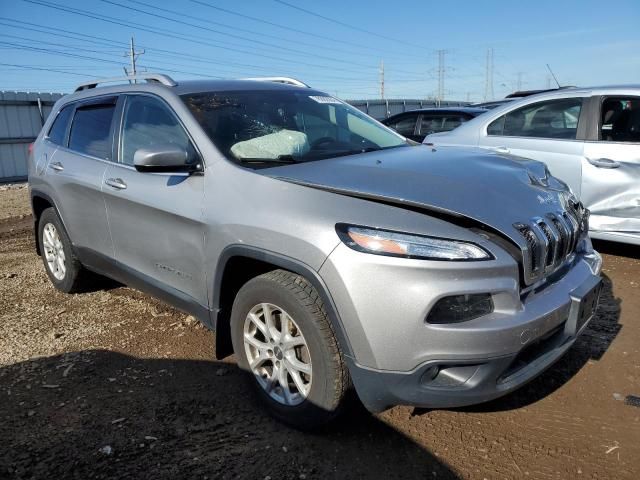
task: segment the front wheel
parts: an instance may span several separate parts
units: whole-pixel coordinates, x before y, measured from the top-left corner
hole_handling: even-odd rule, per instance
[[[284,270],[275,270],[252,279],[241,288],[234,301],[231,318],[232,343],[240,368],[250,374],[251,380],[268,409],[276,418],[297,428],[310,429],[326,424],[338,414],[350,382],[347,370],[335,335],[332,329],[323,304],[316,291],[303,277]]]

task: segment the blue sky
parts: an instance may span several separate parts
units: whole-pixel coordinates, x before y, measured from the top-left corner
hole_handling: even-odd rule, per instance
[[[137,60],[140,68],[168,73],[175,78],[217,77],[228,78],[265,75],[291,75],[342,98],[380,98],[380,63],[384,61],[386,98],[427,98],[438,94],[438,50],[445,50],[445,99],[479,101],[485,97],[485,68],[488,48],[493,49],[493,97],[500,98],[520,86],[524,89],[545,88],[551,80],[545,65],[549,63],[562,84],[582,85],[639,83],[640,63],[640,0],[612,2],[605,11],[602,1],[509,1],[323,0],[89,0],[0,0],[0,90],[67,91],[86,79],[121,75],[129,60],[124,56],[130,36],[145,53]]]

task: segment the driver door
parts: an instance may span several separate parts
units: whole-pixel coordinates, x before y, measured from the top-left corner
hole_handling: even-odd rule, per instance
[[[141,148],[148,148],[156,144],[173,144],[197,155],[191,140],[177,116],[165,102],[155,95],[123,95],[121,109],[122,114],[118,136],[118,162],[109,166],[104,176],[103,189],[111,235],[118,264],[130,275],[179,297],[188,297],[203,306],[207,305],[205,274],[203,266],[204,233],[202,211],[204,192],[204,176],[178,173],[144,173],[137,171],[133,165],[134,153]]]

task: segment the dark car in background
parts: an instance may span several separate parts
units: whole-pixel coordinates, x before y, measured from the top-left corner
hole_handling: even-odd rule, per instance
[[[383,124],[395,130],[405,137],[421,143],[425,136],[433,133],[450,131],[467,121],[487,111],[488,110],[482,108],[460,107],[450,107],[446,108],[433,108],[419,109],[401,113],[382,120]]]

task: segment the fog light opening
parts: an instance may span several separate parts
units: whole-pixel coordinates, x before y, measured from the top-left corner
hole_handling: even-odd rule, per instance
[[[450,296],[438,300],[427,316],[426,321],[432,324],[439,324],[458,323],[468,321],[494,312],[494,305],[491,295],[487,293],[482,294],[466,294]]]

